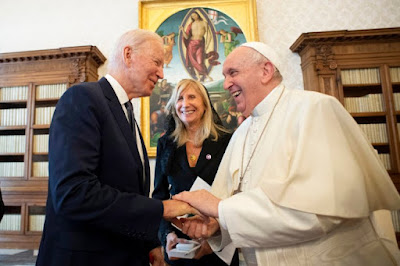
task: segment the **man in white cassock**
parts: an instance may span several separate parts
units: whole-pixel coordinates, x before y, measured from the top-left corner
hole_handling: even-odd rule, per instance
[[[211,246],[216,252],[231,243],[242,250],[247,265],[396,265],[400,263],[400,258],[389,211],[375,211],[400,209],[400,197],[377,154],[353,118],[335,98],[321,93],[286,88],[282,82],[283,67],[273,50],[263,43],[251,42],[236,48],[226,59],[223,67],[224,87],[234,98],[238,108],[247,118],[234,134],[225,153],[212,187],[212,194],[203,190],[192,192],[184,192],[172,198],[188,202],[210,218],[208,223],[195,218],[183,220],[183,231],[193,238],[208,237]]]

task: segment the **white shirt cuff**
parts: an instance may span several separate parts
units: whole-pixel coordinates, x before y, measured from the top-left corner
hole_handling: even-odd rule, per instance
[[[225,220],[222,209],[221,205],[222,207],[222,201],[220,201],[220,203],[218,205],[218,210],[219,222],[220,228],[225,229],[223,230],[227,230],[227,228]]]

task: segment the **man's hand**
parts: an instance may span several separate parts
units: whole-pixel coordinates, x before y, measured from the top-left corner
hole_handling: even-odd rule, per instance
[[[199,211],[205,216],[211,217],[218,218],[218,205],[221,200],[213,195],[207,191],[203,189],[204,190],[199,190],[191,192],[185,191],[171,197],[175,200],[183,201],[188,203]]]
[[[187,214],[196,214],[201,215],[199,211],[198,211],[187,203],[182,201],[174,200],[166,200],[162,201],[164,208],[163,218],[166,220],[170,221],[178,216],[181,216]]]
[[[213,251],[206,240],[203,240],[202,239],[200,248],[196,251],[196,253],[194,257],[194,259],[201,259],[203,256],[208,255],[213,253]]]
[[[180,221],[182,224],[182,232],[190,237],[190,238],[195,239],[206,238],[206,239],[210,237],[218,231],[219,231],[219,224],[217,220],[213,218],[208,219],[207,221],[197,216],[193,216],[195,217],[185,218],[181,218]]]
[[[162,253],[161,246],[156,248],[155,248],[151,250],[149,255],[151,259],[150,263],[154,266],[164,266],[164,258]]]

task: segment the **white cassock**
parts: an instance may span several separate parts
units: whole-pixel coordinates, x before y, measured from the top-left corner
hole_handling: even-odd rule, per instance
[[[248,265],[398,265],[400,258],[389,213],[382,213],[380,223],[372,212],[383,209],[390,210],[400,209],[400,197],[377,154],[358,125],[336,98],[324,94],[307,91],[285,89],[282,84],[274,89],[253,111],[251,116],[236,130],[226,150],[212,187],[213,194],[223,199],[219,205],[221,234],[208,240],[213,250],[220,250],[231,242],[242,249]],[[233,191],[238,188],[241,174],[243,177],[241,188],[243,192],[233,195]]]

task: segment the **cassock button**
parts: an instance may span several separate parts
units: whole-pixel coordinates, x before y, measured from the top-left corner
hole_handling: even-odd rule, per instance
[[[209,154],[207,154],[206,157],[207,160],[210,160],[211,159],[211,155]]]

